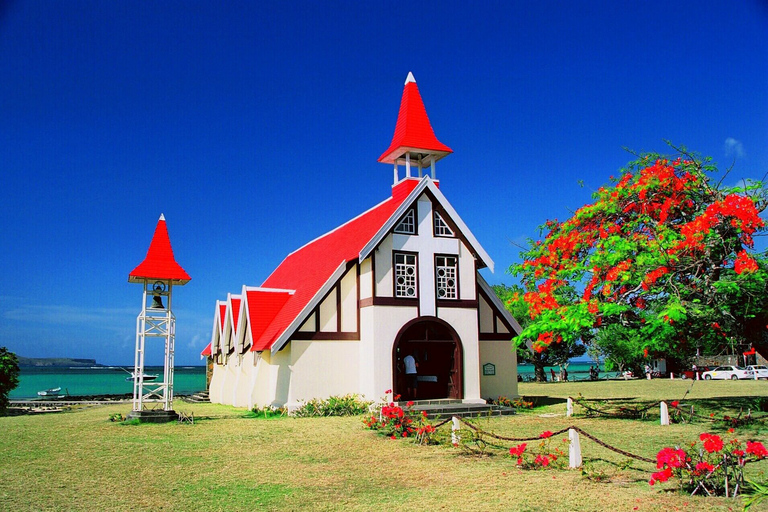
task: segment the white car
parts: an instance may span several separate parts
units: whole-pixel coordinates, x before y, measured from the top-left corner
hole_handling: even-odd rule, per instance
[[[756,375],[757,379],[764,379],[768,380],[768,367],[761,365],[754,365],[750,366],[746,366],[747,370],[752,370]],[[753,379],[755,376],[753,374]]]
[[[751,370],[736,366],[719,366],[709,371],[703,372],[702,376],[705,380],[718,379],[729,379],[733,380],[742,379],[754,379],[754,372]]]

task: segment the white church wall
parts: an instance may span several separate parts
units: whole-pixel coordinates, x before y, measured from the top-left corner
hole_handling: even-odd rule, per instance
[[[476,288],[476,277],[475,259],[472,253],[464,243],[458,240],[459,252],[459,297],[463,300],[473,300],[477,297]]]
[[[511,341],[480,341],[480,378],[481,396],[485,398],[496,398],[500,396],[506,396],[510,398],[518,396],[517,373],[517,358]],[[494,366],[495,375],[483,375],[482,366],[491,362]]]
[[[341,332],[353,332],[357,331],[357,307],[358,303],[357,292],[357,272],[355,268],[351,268],[342,279],[340,284],[341,306]]]
[[[393,367],[392,352],[396,336],[404,324],[417,317],[418,311],[417,307],[394,306],[373,306],[361,309],[361,331],[359,369],[360,393],[370,400],[375,400],[383,396],[385,390],[393,389]]]
[[[373,297],[372,282],[372,274],[371,276],[372,269],[371,258],[367,257],[360,265],[360,299],[365,299]]]
[[[392,261],[393,235],[390,234],[384,238],[379,246],[375,251],[375,269],[376,287],[375,292],[377,297],[393,297],[393,284]]]
[[[335,288],[331,290],[331,291],[321,304],[319,309],[320,315],[320,332],[333,332],[337,331],[337,309]]]
[[[358,341],[315,341],[291,340],[291,387],[288,406],[292,408],[300,406],[302,402],[314,398],[327,398],[331,396],[342,395],[354,392],[358,389]]]

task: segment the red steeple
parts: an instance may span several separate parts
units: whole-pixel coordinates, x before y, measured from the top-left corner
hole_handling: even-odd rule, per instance
[[[141,282],[145,279],[171,280],[178,285],[184,285],[192,279],[186,272],[175,260],[168,233],[164,216],[161,213],[155,232],[144,261],[129,274],[129,282]]]
[[[398,159],[408,154],[413,160],[429,164],[453,152],[449,147],[441,143],[436,137],[430,123],[416,83],[413,75],[409,72],[405,84],[394,134],[390,147],[379,157],[378,161],[384,163],[396,163]]]

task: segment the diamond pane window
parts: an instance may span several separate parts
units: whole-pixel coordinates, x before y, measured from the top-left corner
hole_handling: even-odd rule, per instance
[[[415,210],[411,208],[397,225],[394,230],[396,233],[409,234],[416,234]]]
[[[417,259],[416,254],[394,253],[395,285],[395,297],[404,298],[417,298]]]
[[[457,257],[453,256],[436,256],[436,290],[438,299],[457,299]]]
[[[442,217],[439,212],[435,211],[434,214],[434,232],[436,236],[440,236],[451,237],[455,234]]]

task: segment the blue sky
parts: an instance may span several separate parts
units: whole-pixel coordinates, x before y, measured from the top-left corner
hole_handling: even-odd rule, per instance
[[[455,151],[437,165],[442,190],[495,262],[496,274],[484,274],[491,283],[515,283],[505,271],[518,257],[518,247],[548,218],[566,218],[632,157],[622,149],[665,151],[664,138],[711,156],[724,168],[735,165],[729,180],[763,177],[768,171],[768,6],[758,0],[674,2],[287,2],[0,1],[0,262],[0,344],[25,357],[92,357],[105,364],[133,364],[136,316],[141,306],[141,287],[127,282],[128,273],[143,260],[159,215],[164,212],[176,257],[193,279],[173,295],[177,319],[176,364],[200,364],[199,352],[210,340],[214,302],[246,285],[259,285],[288,253],[388,197],[392,167],[376,162],[391,140],[405,77],[413,71],[437,137]]]

